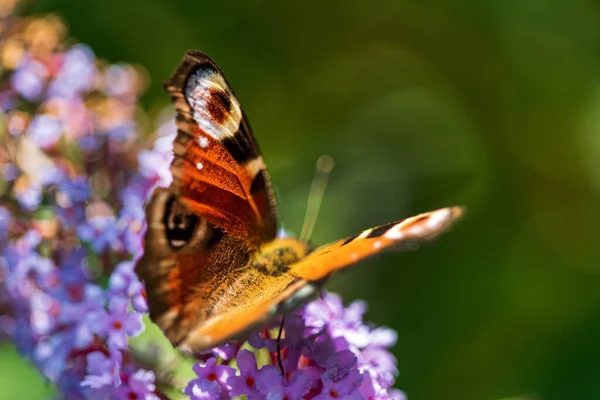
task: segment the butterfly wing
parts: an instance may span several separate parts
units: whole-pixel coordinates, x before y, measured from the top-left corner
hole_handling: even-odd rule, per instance
[[[174,144],[175,159],[171,168],[174,179],[172,189],[190,210],[205,217],[212,223],[221,227],[227,232],[247,239],[253,243],[260,243],[271,239],[276,235],[277,221],[277,207],[265,165],[247,119],[237,99],[219,67],[206,55],[198,51],[189,51],[172,77],[164,86],[172,97],[177,110],[176,120],[178,131]]]
[[[176,120],[178,131],[174,143],[174,159],[171,166],[173,181],[170,187],[155,190],[146,210],[148,227],[144,241],[144,254],[136,267],[136,272],[145,284],[151,317],[175,345],[185,342],[188,333],[217,312],[219,291],[228,287],[237,279],[253,254],[262,244],[275,238],[277,222],[276,204],[264,162],[239,102],[218,66],[202,52],[192,51],[186,54],[183,61],[165,87],[171,95],[177,111]]]
[[[318,294],[325,279],[333,272],[350,266],[362,259],[386,249],[405,246],[433,239],[449,228],[453,222],[461,216],[463,210],[459,207],[451,207],[425,213],[407,219],[364,231],[352,237],[320,247],[296,263],[293,263],[285,273],[275,276],[264,277],[255,269],[248,272],[247,281],[242,283],[246,287],[244,301],[237,304],[231,304],[216,316],[203,325],[197,327],[185,345],[194,348],[205,348],[216,345],[235,336],[264,324],[279,312],[293,309]],[[252,286],[253,281],[249,276],[254,276],[261,284]]]
[[[387,224],[379,227],[368,229],[356,235],[318,248],[303,259],[290,267],[290,273],[296,277],[309,281],[318,281],[323,279],[333,272],[351,265],[360,260],[375,254],[387,248],[405,248],[420,242],[434,239],[446,230],[462,215],[463,211],[461,207],[448,207],[425,213],[396,222]]]

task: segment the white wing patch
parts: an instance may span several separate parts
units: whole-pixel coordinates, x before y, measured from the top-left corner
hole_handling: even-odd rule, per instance
[[[446,228],[450,223],[461,215],[462,209],[458,207],[445,208],[411,217],[391,227],[384,235],[385,238],[396,241],[406,238],[410,238],[414,239],[431,237],[436,235]]]
[[[228,137],[233,137],[239,128],[242,117],[241,109],[238,101],[232,94],[225,81],[221,75],[211,70],[203,70],[190,75],[187,81],[185,89],[185,96],[193,111],[193,118],[201,129],[214,138],[220,141]]]

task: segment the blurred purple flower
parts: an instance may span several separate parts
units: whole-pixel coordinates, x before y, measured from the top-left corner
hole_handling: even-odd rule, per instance
[[[77,234],[82,241],[90,243],[93,250],[97,253],[102,253],[105,249],[118,250],[122,249],[123,245],[120,239],[120,233],[117,227],[115,216],[95,216],[90,218],[87,222],[81,225],[77,229]]]
[[[48,148],[54,145],[60,138],[63,133],[63,128],[61,122],[54,116],[47,114],[42,114],[34,117],[29,126],[28,131],[29,136],[42,148]]]
[[[24,184],[14,187],[14,194],[19,204],[24,210],[29,211],[35,210],[41,203],[42,199],[42,185],[36,181],[29,180]]]
[[[361,301],[355,301],[345,308],[340,297],[327,292],[320,298],[308,304],[305,313],[306,325],[318,330],[324,327],[328,330],[332,337],[344,337],[350,344],[359,348],[364,347],[370,343],[370,330],[367,326],[363,324],[362,318],[366,310],[366,304]]]
[[[143,330],[143,326],[140,313],[127,311],[129,301],[125,298],[116,296],[110,298],[108,312],[103,309],[94,314],[90,320],[93,324],[92,329],[99,336],[106,339],[109,348],[123,350],[127,349],[127,340],[128,336],[136,336]]]
[[[107,95],[117,97],[126,95],[130,93],[135,92],[135,88],[137,77],[131,66],[122,64],[117,64],[115,65],[111,65],[104,73],[104,90]]]
[[[120,371],[120,367],[121,359],[109,357],[100,352],[92,352],[87,355],[87,374],[81,385],[84,387],[89,387],[93,389],[101,389],[107,386],[112,386],[117,387],[121,384]]]
[[[1,332],[9,335],[23,355],[31,360],[56,387],[59,397],[78,399],[91,398],[129,399],[134,397],[154,400],[160,397],[154,372],[137,364],[127,340],[144,329],[141,313],[147,311],[144,289],[134,273],[131,261],[140,255],[145,222],[144,204],[157,180],[142,175],[135,165],[135,156],[142,142],[135,142],[137,130],[138,97],[142,81],[136,68],[123,65],[114,67],[98,61],[88,46],[63,44],[41,49],[53,41],[37,43],[34,50],[23,32],[33,23],[41,36],[61,37],[59,22],[39,24],[45,18],[37,16],[21,20],[6,32],[17,37],[24,49],[16,69],[5,68],[0,87],[0,103],[6,116],[4,129],[16,145],[17,151],[0,149],[0,181],[5,189],[0,200],[0,306],[9,312],[0,316]],[[152,167],[165,171],[168,167],[157,163],[170,157],[170,150],[164,150]]]
[[[115,390],[116,398],[126,400],[136,399],[145,400],[161,400],[155,393],[156,388],[155,383],[155,376],[154,372],[141,369],[139,369],[129,376],[129,379],[126,385],[122,385]]]
[[[96,73],[94,52],[87,46],[79,44],[74,46],[64,54],[61,67],[55,79],[49,84],[49,97],[63,97],[67,98],[72,97],[79,92],[89,91],[93,86]]]
[[[61,323],[71,327],[74,334],[73,345],[76,348],[84,348],[92,343],[94,333],[93,328],[97,323],[95,320],[96,315],[103,312],[106,301],[106,296],[103,290],[99,286],[90,283],[82,286],[83,293],[81,295],[73,290],[69,291],[69,296],[73,299],[70,301],[63,301],[58,319]],[[76,299],[81,296],[81,299]]]
[[[16,92],[20,94],[25,99],[29,101],[37,100],[40,97],[49,74],[45,66],[40,62],[27,58],[23,58],[23,60],[14,73],[11,78],[12,85]]]
[[[70,179],[65,179],[60,182],[58,187],[56,200],[59,207],[66,208],[72,207],[78,203],[82,203],[89,199],[91,191],[86,177],[81,175]]]
[[[135,262],[129,261],[122,261],[116,268],[109,280],[109,293],[114,296],[120,296],[130,299],[134,310],[141,313],[149,312],[145,296],[145,290],[134,271]]]
[[[4,207],[5,206],[0,206],[0,242],[4,242],[8,236],[8,230],[13,220],[12,215],[8,208]],[[2,246],[0,244],[0,249]]]

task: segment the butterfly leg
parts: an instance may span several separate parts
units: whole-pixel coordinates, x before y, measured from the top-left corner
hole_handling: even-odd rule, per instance
[[[278,334],[277,339],[277,355],[278,363],[282,377],[283,376],[285,375],[285,371],[282,363],[281,352],[281,338],[284,326],[285,319],[285,315],[283,315]]]

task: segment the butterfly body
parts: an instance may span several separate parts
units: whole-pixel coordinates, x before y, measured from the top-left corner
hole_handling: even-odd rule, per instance
[[[146,288],[151,317],[173,344],[187,351],[198,352],[240,336],[266,322],[279,312],[292,309],[315,295],[330,274],[389,247],[397,247],[434,238],[462,214],[459,207],[444,208],[376,228],[366,230],[352,237],[314,249],[309,244],[295,238],[277,238],[277,206],[266,167],[241,106],[217,65],[202,52],[193,51],[187,53],[182,63],[165,86],[176,106],[178,133],[173,145],[174,159],[171,166],[173,181],[169,188],[156,188],[146,210],[148,227],[144,241],[144,254],[136,266],[136,271]]]

